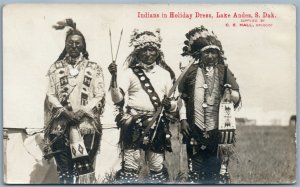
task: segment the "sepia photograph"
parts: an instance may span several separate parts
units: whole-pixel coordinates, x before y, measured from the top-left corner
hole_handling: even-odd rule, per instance
[[[3,7],[3,180],[5,184],[229,184],[296,184],[296,111],[296,6],[292,4],[42,4],[8,4]]]

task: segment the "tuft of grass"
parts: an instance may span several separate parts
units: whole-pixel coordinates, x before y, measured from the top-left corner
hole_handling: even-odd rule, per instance
[[[97,183],[106,184],[114,184],[116,181],[115,176],[116,172],[112,170],[110,172],[106,173],[105,174],[104,178],[102,179],[98,178],[97,181]]]
[[[239,156],[239,163],[235,160],[231,160],[229,167],[232,184],[288,184],[295,183],[296,179],[296,153],[295,132],[288,127],[272,126],[238,126],[236,132],[237,135],[236,150]],[[181,136],[178,130],[178,124],[171,124],[172,140],[172,144],[173,152],[165,155],[166,160],[165,163],[168,169],[170,177],[170,183],[183,183],[186,181],[188,172],[186,151],[185,145],[181,144]],[[147,177],[149,171],[144,161],[144,158],[142,158],[140,177],[140,183],[145,183],[144,179]],[[115,181],[115,172],[111,171],[110,173],[106,174],[104,180],[100,183],[109,184],[113,184]]]

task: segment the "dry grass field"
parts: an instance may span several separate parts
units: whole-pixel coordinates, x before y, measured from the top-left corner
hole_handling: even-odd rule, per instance
[[[237,137],[236,150],[239,156],[239,160],[231,160],[230,169],[232,179],[232,183],[237,184],[281,184],[294,183],[296,180],[296,149],[295,138],[293,130],[288,127],[272,126],[238,126],[237,131]],[[173,181],[175,181],[180,169],[184,174],[187,169],[186,166],[186,155],[181,151],[185,151],[185,148],[179,144],[176,126],[173,130],[173,144],[174,154],[166,154],[166,158],[170,173]]]
[[[289,127],[269,126],[238,126],[237,131],[237,137],[236,150],[239,156],[239,160],[232,160],[230,164],[230,171],[233,184],[290,184],[296,182],[296,148],[294,132]],[[166,153],[166,164],[169,169],[171,183],[179,183],[184,181],[186,177],[187,167],[185,148],[180,142],[181,137],[178,133],[178,125],[173,125],[172,131],[173,135],[172,140],[173,153]],[[140,174],[142,180],[143,176],[145,176],[147,172],[147,167],[144,166]],[[112,174],[110,174],[106,182],[110,183],[114,180]]]
[[[295,133],[289,127],[267,126],[263,127],[263,126],[258,127],[252,126],[244,126],[238,128],[237,150],[240,156],[240,163],[236,164],[232,163],[231,167],[233,183],[246,184],[283,184],[294,183],[296,180],[296,152]]]

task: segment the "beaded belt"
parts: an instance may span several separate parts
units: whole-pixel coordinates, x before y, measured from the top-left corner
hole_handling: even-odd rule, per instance
[[[153,116],[155,112],[156,111],[143,110],[137,109],[130,106],[127,106],[126,109],[127,109],[126,112],[134,116]]]

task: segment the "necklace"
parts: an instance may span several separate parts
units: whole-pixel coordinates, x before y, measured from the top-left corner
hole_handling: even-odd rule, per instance
[[[72,65],[73,64],[69,64],[69,72],[72,77],[76,77],[79,73],[79,71],[77,67],[80,61],[78,61],[78,62]]]
[[[210,104],[210,105],[214,104],[214,98],[212,97],[212,93],[214,89],[215,81],[215,69],[213,67],[209,67],[208,69],[207,67],[208,72],[206,73],[202,68],[202,72],[204,79],[205,83],[204,83],[203,87],[205,90],[205,92],[204,101],[202,105],[204,109],[205,108],[209,105],[206,104]],[[212,70],[213,72],[212,78],[213,77],[211,88],[208,87],[208,83],[207,78],[206,76],[210,73],[211,73]]]
[[[78,65],[81,61],[82,57],[80,56],[76,58],[71,58],[70,55],[67,59],[67,60],[69,67],[69,73],[72,77],[76,77],[79,73],[79,71],[77,67]]]
[[[75,67],[73,67],[69,69],[70,75],[74,77],[78,75],[79,72],[77,68]]]

